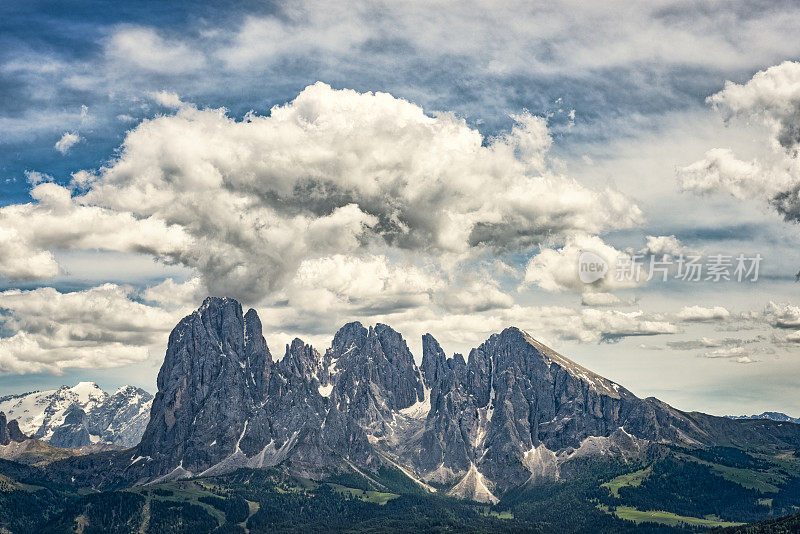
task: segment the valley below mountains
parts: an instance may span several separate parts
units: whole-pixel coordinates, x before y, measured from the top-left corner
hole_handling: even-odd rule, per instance
[[[466,355],[446,355],[432,334],[423,336],[421,365],[417,365],[402,335],[386,325],[344,324],[330,346],[321,351],[296,338],[276,360],[267,345],[257,313],[231,299],[210,298],[172,330],[154,396],[128,387],[110,395],[90,384],[24,396],[0,398],[4,427],[13,418],[17,440],[33,439],[66,449],[107,442],[115,447],[31,462],[6,461],[0,465],[0,499],[45,499],[47,503],[37,528],[68,532],[79,522],[98,525],[119,520],[141,532],[172,517],[197,519],[210,530],[230,524],[231,532],[327,527],[344,530],[372,518],[372,527],[427,528],[434,519],[450,529],[549,532],[679,531],[731,526],[800,511],[800,424],[764,419],[734,419],[680,411],[654,398],[642,398],[551,350],[514,326],[493,335]],[[26,532],[22,515],[0,512],[0,525],[13,532]],[[110,499],[128,511],[110,520],[97,511]],[[417,515],[394,524],[389,509],[413,506]],[[303,500],[307,515],[288,513]]]

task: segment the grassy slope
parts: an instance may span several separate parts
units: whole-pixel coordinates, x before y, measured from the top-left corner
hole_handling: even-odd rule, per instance
[[[779,486],[786,482],[787,477],[782,475],[777,465],[764,471],[752,469],[747,469],[728,466],[717,463],[705,461],[685,454],[679,454],[678,456],[697,463],[708,466],[715,472],[727,480],[738,484],[748,489],[752,489],[766,493],[777,493],[779,490]]]
[[[328,485],[337,492],[343,495],[358,499],[367,502],[374,503],[380,505],[384,505],[393,499],[400,497],[398,494],[368,490],[366,491],[359,489],[347,487],[337,484],[332,483]]]
[[[220,510],[208,504],[198,501],[203,496],[219,496],[219,492],[226,486],[213,479],[199,479],[201,480],[178,481],[134,488],[128,491],[156,500],[184,502],[200,506],[216,519],[220,525],[225,524],[225,516]],[[391,500],[400,497],[398,494],[353,488],[333,483],[326,484],[341,495],[366,502],[380,505],[384,505]],[[319,487],[319,484],[307,479],[297,478],[288,480],[274,488],[281,493],[289,493],[304,494]],[[257,512],[259,507],[258,503],[248,501],[252,515]]]
[[[756,458],[768,462],[768,466],[761,469],[750,469],[725,465],[701,459],[680,451],[674,456],[709,467],[716,474],[745,488],[752,489],[767,494],[775,494],[779,492],[782,485],[792,476],[800,473],[800,462],[793,454],[765,455],[752,455]],[[683,516],[662,510],[644,511],[620,503],[613,512],[618,518],[638,522],[651,522],[672,526],[684,525],[709,528],[732,527],[744,525],[743,523],[725,521],[711,517],[706,518]],[[652,474],[652,466],[618,476],[602,484],[601,488],[606,488],[614,498],[620,499],[620,489],[624,487],[638,487]],[[772,498],[762,498],[758,502],[771,506]],[[599,509],[611,513],[606,506],[598,505]]]
[[[737,527],[718,529],[711,531],[715,534],[791,534],[800,532],[800,514],[794,514],[792,515]]]
[[[193,481],[179,481],[149,486],[142,486],[131,489],[130,492],[138,494],[154,500],[184,502],[200,506],[221,524],[225,523],[225,517],[223,512],[208,504],[200,502],[198,499],[204,496],[218,496],[209,491],[200,484]],[[169,495],[163,494],[159,495],[157,490],[172,493]]]
[[[601,485],[601,487],[608,488],[611,493],[614,497],[619,498],[619,490],[623,487],[637,487],[641,485],[642,481],[650,475],[652,471],[650,467],[633,472],[621,475]]]
[[[719,527],[726,527],[743,525],[741,523],[729,522],[711,518],[698,518],[679,515],[664,511],[643,511],[627,506],[618,506],[613,514],[622,519],[633,521],[637,523],[656,523],[671,526],[693,526],[710,528]],[[598,508],[608,513],[612,513],[607,508],[602,505],[598,505]]]

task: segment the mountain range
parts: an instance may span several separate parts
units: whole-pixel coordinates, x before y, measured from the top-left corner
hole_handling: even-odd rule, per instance
[[[346,324],[335,335],[331,346],[322,352],[296,338],[286,349],[283,358],[275,362],[262,334],[260,321],[254,309],[244,313],[240,304],[232,299],[208,298],[199,309],[182,320],[171,333],[149,421],[140,443],[129,454],[123,478],[138,483],[224,474],[238,469],[284,465],[297,474],[316,478],[349,467],[367,475],[386,465],[400,469],[424,489],[489,503],[514,487],[570,477],[572,461],[589,456],[609,456],[626,460],[645,458],[654,443],[696,448],[717,446],[791,448],[800,447],[800,426],[778,424],[765,420],[740,421],[698,413],[682,412],[654,398],[641,399],[617,383],[597,375],[543,345],[521,330],[512,327],[490,337],[466,356],[447,357],[432,335],[424,335],[421,366],[417,366],[403,337],[387,325]]]
[[[763,419],[781,422],[787,422],[800,424],[800,418],[795,418],[781,412],[767,411],[757,415],[727,416],[728,418],[742,420],[740,419]]]
[[[77,448],[100,443],[112,444],[125,448],[138,444],[149,419],[153,396],[145,390],[131,386],[125,386],[110,394],[102,390],[96,383],[82,382],[73,387],[63,386],[55,390],[34,392],[0,397],[0,412],[4,412],[10,420],[16,420],[22,432],[56,447],[65,448]]]
[[[156,532],[194,525],[192,531],[261,532],[307,530],[422,530],[438,525],[454,530],[561,532],[683,531],[694,528],[734,526],[800,510],[800,425],[767,417],[737,419],[680,411],[655,398],[640,398],[619,384],[582,367],[513,326],[493,335],[466,355],[446,355],[431,333],[422,337],[422,362],[418,365],[401,334],[384,324],[347,323],[336,332],[330,347],[320,350],[297,338],[287,345],[280,360],[272,357],[257,313],[228,298],[209,298],[171,331],[155,397],[129,386],[109,395],[92,383],[0,398],[0,459],[0,485],[0,527],[15,532],[69,532],[89,526],[97,530]],[[48,511],[37,516],[18,503]]]

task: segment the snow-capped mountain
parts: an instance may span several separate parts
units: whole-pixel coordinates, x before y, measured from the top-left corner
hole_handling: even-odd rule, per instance
[[[150,393],[132,386],[125,386],[111,394],[104,391],[96,384],[91,382],[82,382],[72,387],[64,385],[55,390],[34,392],[0,397],[0,412],[4,412],[10,420],[16,419],[22,432],[57,447],[74,448],[97,443],[108,443],[125,447],[136,445],[140,440],[148,421],[153,397]]]

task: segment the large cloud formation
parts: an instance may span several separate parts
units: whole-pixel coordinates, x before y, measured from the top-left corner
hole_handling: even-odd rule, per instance
[[[695,252],[681,243],[674,235],[666,236],[645,236],[646,243],[645,247],[637,251],[631,248],[621,251],[605,243],[600,237],[576,234],[568,237],[561,247],[543,247],[528,261],[522,287],[536,286],[549,292],[568,291],[584,293],[583,301],[586,306],[603,306],[621,304],[621,300],[605,292],[642,286],[652,279],[664,279],[664,266],[654,263],[672,259],[682,254]],[[587,252],[602,259],[608,267],[608,272],[601,278],[592,283],[585,283],[580,279],[578,270],[582,255]]]
[[[133,214],[85,204],[71,194],[69,189],[51,182],[37,183],[30,192],[35,202],[24,204],[13,204],[0,209],[0,275],[15,280],[32,280],[52,278],[59,273],[59,267],[52,250],[92,250],[96,249],[147,253],[158,257],[165,256],[190,245],[192,241],[182,228],[165,224],[163,220],[153,217],[139,217]]]
[[[515,251],[578,233],[594,233],[633,225],[642,215],[625,197],[611,190],[593,191],[551,170],[547,154],[551,142],[544,119],[525,114],[515,117],[516,125],[508,134],[488,140],[451,113],[428,115],[419,106],[384,93],[359,93],[318,83],[306,88],[291,102],[271,109],[268,117],[249,113],[242,121],[229,117],[223,109],[200,109],[184,104],[175,114],[147,120],[128,133],[117,157],[99,171],[75,173],[72,192],[53,183],[41,184],[33,191],[38,203],[0,208],[1,227],[15,231],[4,236],[7,246],[27,247],[37,262],[1,268],[6,276],[39,277],[53,275],[53,264],[45,254],[53,248],[90,248],[144,251],[197,270],[209,291],[255,302],[293,275],[304,260],[339,254],[358,254],[377,248],[459,258],[484,250]],[[67,218],[74,223],[56,231],[53,222]],[[110,226],[124,233],[121,238],[109,239]]]
[[[178,317],[160,308],[146,305],[131,300],[133,293],[132,289],[112,284],[106,284],[88,290],[62,293],[52,288],[42,288],[27,291],[11,290],[0,292],[0,308],[5,311],[0,317],[0,330],[14,332],[9,336],[0,338],[0,372],[24,373],[45,371],[59,373],[68,368],[94,369],[118,366],[145,360],[148,356],[148,347],[163,340]]]
[[[769,135],[767,140],[772,152],[762,159],[741,160],[731,149],[719,148],[709,150],[702,159],[678,170],[679,180],[683,189],[703,194],[725,192],[739,199],[762,198],[789,222],[800,222],[800,107],[800,63],[788,61],[757,73],[745,84],[727,83],[722,91],[708,98],[708,102],[723,113],[726,119],[738,117],[757,122],[766,127]]]
[[[557,248],[543,247],[527,264],[523,286],[535,285],[549,292],[566,291],[581,292],[608,291],[634,287],[645,282],[647,277],[640,265],[633,263],[629,254],[618,250],[607,244],[597,236],[576,235],[569,237],[563,247]],[[605,276],[592,284],[583,283],[578,275],[579,260],[583,252],[593,253],[604,260],[609,269]],[[617,266],[619,261],[627,258],[631,263],[633,271],[631,277],[617,276]]]

